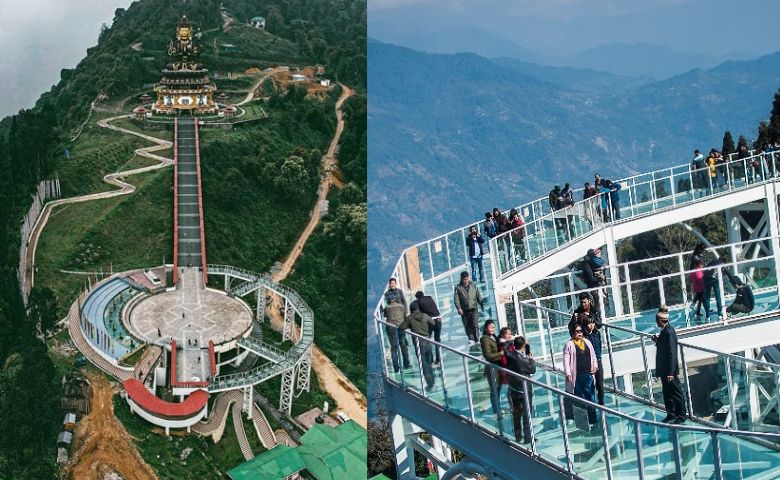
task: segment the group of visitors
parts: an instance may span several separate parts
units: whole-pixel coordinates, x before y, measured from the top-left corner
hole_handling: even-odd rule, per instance
[[[525,222],[520,212],[514,208],[510,210],[508,216],[505,216],[497,206],[490,212],[485,212],[484,231],[488,238],[493,238],[511,230],[512,234],[503,236],[504,248],[508,252],[512,243],[514,251],[512,253],[515,258],[526,259],[526,250],[524,240],[526,236]],[[476,279],[476,274],[474,271],[472,262],[472,276]],[[476,226],[471,226],[472,230],[476,230]],[[469,241],[467,238],[467,245]]]
[[[697,148],[694,152],[690,167],[692,175],[691,180],[682,179],[678,180],[678,191],[684,191],[692,179],[694,189],[711,193],[718,189],[724,189],[736,179],[743,179],[749,183],[760,180],[764,180],[777,176],[779,167],[776,161],[772,161],[772,156],[762,155],[780,151],[780,143],[771,144],[764,142],[751,153],[746,144],[740,145],[736,153],[736,160],[728,158],[721,152],[716,149],[711,149],[706,157]],[[750,159],[744,163],[739,160]]]
[[[749,313],[755,306],[755,301],[752,289],[726,267],[723,258],[716,254],[715,258],[704,266],[704,256],[707,247],[702,243],[698,243],[694,249],[689,264],[689,275],[693,296],[692,304],[690,306],[689,319],[696,318],[701,320],[701,307],[704,307],[705,322],[709,321],[711,314],[711,299],[714,295],[716,302],[716,312],[720,319],[723,319],[722,301],[720,285],[717,273],[718,269],[727,278],[734,289],[736,294],[733,303],[726,308],[726,313],[730,314],[739,313]]]

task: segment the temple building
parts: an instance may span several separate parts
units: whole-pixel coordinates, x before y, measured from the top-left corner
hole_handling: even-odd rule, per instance
[[[155,90],[157,96],[156,101],[152,108],[154,113],[175,114],[187,113],[191,114],[216,113],[218,109],[213,97],[216,87],[209,78],[207,69],[195,61],[201,50],[194,36],[191,22],[184,15],[177,25],[176,38],[170,41],[168,48],[168,54],[175,59],[162,70],[163,76]]]

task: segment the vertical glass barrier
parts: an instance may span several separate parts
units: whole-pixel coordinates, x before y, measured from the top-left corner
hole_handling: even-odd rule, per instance
[[[639,478],[637,456],[635,433],[636,424],[632,424],[622,418],[610,415],[605,415],[605,419],[607,427],[607,440],[610,456],[612,466],[613,478]],[[587,473],[587,478],[608,478],[603,465],[599,468]]]
[[[652,182],[645,182],[647,183],[636,184],[632,190],[633,207],[632,210],[633,214],[636,215],[649,212],[653,210],[653,193]]]
[[[642,457],[644,465],[645,478],[676,478],[674,452],[668,428],[648,425],[642,425],[641,432],[641,443]]]
[[[426,256],[430,250],[430,252],[433,269],[433,275],[437,276],[446,272],[451,268],[447,254],[447,246],[445,237],[440,237],[427,242],[424,248]],[[430,278],[427,274],[425,278]],[[422,255],[421,257],[421,264],[422,262]]]
[[[468,262],[466,250],[466,245],[465,241],[464,230],[458,230],[447,235],[447,242],[449,249],[450,264],[451,264],[453,268],[458,265],[465,264]]]
[[[655,195],[656,209],[669,207],[673,206],[673,195],[672,197],[673,187],[672,183],[673,179],[668,171],[664,171],[663,177],[655,179],[653,186]]]
[[[741,430],[752,430],[751,419],[754,412],[751,411],[751,399],[756,399],[755,396],[758,392],[750,387],[751,377],[750,372],[752,365],[743,360],[731,357],[730,362],[733,386],[734,406],[734,411],[736,415],[736,421],[731,425]],[[753,394],[751,397],[751,389]]]
[[[574,471],[579,472],[591,470],[596,467],[605,465],[602,428],[600,423],[602,414],[594,409],[589,412],[587,406],[574,399],[571,406],[574,419],[567,422],[568,429],[569,443],[573,461]]]
[[[564,469],[567,467],[567,459],[564,445],[558,394],[536,386],[534,389],[532,415],[532,423],[536,440],[536,449],[540,457],[555,464]],[[544,371],[545,375],[555,375]]]
[[[433,369],[436,386],[433,392],[429,394],[430,398],[440,401],[448,410],[456,414],[461,415],[466,418],[470,418],[467,390],[466,387],[466,378],[463,367],[462,356],[450,350],[443,348],[439,349],[435,347],[433,353],[434,361],[439,365]]]
[[[729,396],[724,357],[719,357],[702,360],[694,363],[688,359],[691,384],[691,392],[693,408],[693,412],[697,417],[708,418],[712,421],[724,426],[730,418],[729,407]],[[686,353],[689,359],[692,353],[687,348]]]
[[[674,200],[675,204],[684,203],[693,200],[692,176],[686,167],[684,170],[675,170],[670,181],[671,185],[674,189],[675,195]]]
[[[504,435],[503,416],[508,412],[507,387],[501,384],[501,376],[495,367],[471,360],[467,360],[468,371],[471,388],[471,399],[474,406],[474,413],[475,421],[484,428],[499,435]]]
[[[714,478],[713,474],[714,472],[712,448],[712,437],[710,433],[680,430],[678,433],[678,442],[682,467],[682,478]]]

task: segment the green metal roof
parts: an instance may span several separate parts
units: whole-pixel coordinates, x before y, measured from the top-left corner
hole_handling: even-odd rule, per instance
[[[367,431],[351,420],[334,428],[321,424],[315,424],[301,437],[302,445],[298,449],[301,456],[306,464],[307,470],[319,480],[365,480],[367,470],[366,456],[367,448]]]
[[[283,479],[287,476],[304,469],[319,480],[365,480],[367,472],[366,454],[367,450],[367,431],[351,420],[335,428],[322,424],[314,424],[301,438],[302,445],[296,448],[285,446],[278,446],[228,471],[229,476],[234,480],[263,479],[274,480]]]
[[[297,449],[284,445],[279,445],[268,451],[258,455],[254,458],[228,471],[228,475],[234,480],[254,480],[259,478],[271,480],[283,480],[289,476],[307,467]]]

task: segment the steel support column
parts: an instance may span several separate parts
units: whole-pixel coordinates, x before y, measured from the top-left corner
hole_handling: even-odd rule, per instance
[[[298,392],[309,391],[310,387],[310,378],[312,354],[312,347],[309,348],[301,357],[298,364],[297,388]]]
[[[246,413],[248,419],[252,419],[253,413],[253,407],[252,409],[253,401],[253,386],[248,386],[243,388],[242,387],[243,395],[242,412]]]
[[[285,298],[284,303],[284,317],[283,336],[282,341],[292,340],[294,335],[294,320],[295,312],[292,303]]]
[[[294,394],[295,380],[295,367],[294,367],[283,372],[282,377],[280,395],[280,403],[279,410],[287,415],[291,415],[292,402]]]

